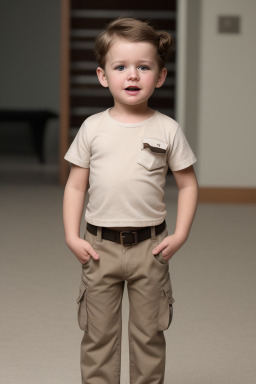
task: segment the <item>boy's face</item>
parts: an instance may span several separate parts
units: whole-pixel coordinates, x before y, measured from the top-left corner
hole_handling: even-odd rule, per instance
[[[97,67],[97,75],[102,86],[108,87],[114,99],[115,105],[130,105],[143,106],[147,105],[149,97],[151,96],[155,88],[161,87],[164,82],[167,73],[166,68],[159,70],[157,59],[157,53],[155,47],[151,44],[147,42],[131,42],[121,38],[116,38],[112,44],[106,56],[106,64],[104,69]]]

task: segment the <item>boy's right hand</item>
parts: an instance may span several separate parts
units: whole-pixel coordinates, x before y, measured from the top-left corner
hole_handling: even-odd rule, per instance
[[[95,260],[99,260],[99,256],[97,253],[87,241],[82,239],[80,237],[67,241],[67,244],[70,249],[74,254],[80,262],[81,264],[85,264],[90,258],[91,257]]]

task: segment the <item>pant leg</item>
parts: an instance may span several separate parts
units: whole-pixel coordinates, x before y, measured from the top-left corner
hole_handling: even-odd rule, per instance
[[[79,305],[78,310],[78,319],[80,327],[85,331],[81,346],[81,372],[83,384],[120,384],[121,338],[121,307],[124,285],[121,274],[121,264],[119,252],[120,248],[117,244],[107,241],[99,239],[87,232],[86,239],[99,253],[100,259],[96,261],[91,258],[82,268],[82,276],[78,301]]]
[[[153,248],[167,236],[167,230],[153,239],[144,241],[134,246],[132,250],[133,266],[133,274],[129,277],[127,285],[130,305],[129,324],[130,374],[130,384],[164,384],[166,343],[163,331],[168,328],[171,320],[172,312],[172,303],[173,301],[169,270],[169,263],[163,260],[160,253],[156,258],[152,253]]]

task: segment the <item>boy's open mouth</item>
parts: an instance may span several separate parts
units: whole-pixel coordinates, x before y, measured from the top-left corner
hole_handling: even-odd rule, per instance
[[[134,86],[130,86],[126,88],[125,89],[125,90],[132,91],[138,91],[141,89],[138,87]]]

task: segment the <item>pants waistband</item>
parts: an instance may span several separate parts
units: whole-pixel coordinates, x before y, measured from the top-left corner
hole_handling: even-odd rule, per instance
[[[106,227],[102,227],[102,238],[106,240],[112,241],[123,245],[124,246],[128,246],[137,244],[142,241],[151,238],[151,227],[144,227],[138,230],[121,231],[110,229]],[[155,234],[157,235],[161,233],[165,230],[166,226],[166,221],[165,221],[155,227]],[[87,231],[96,236],[97,234],[98,227],[91,224],[87,222]]]

